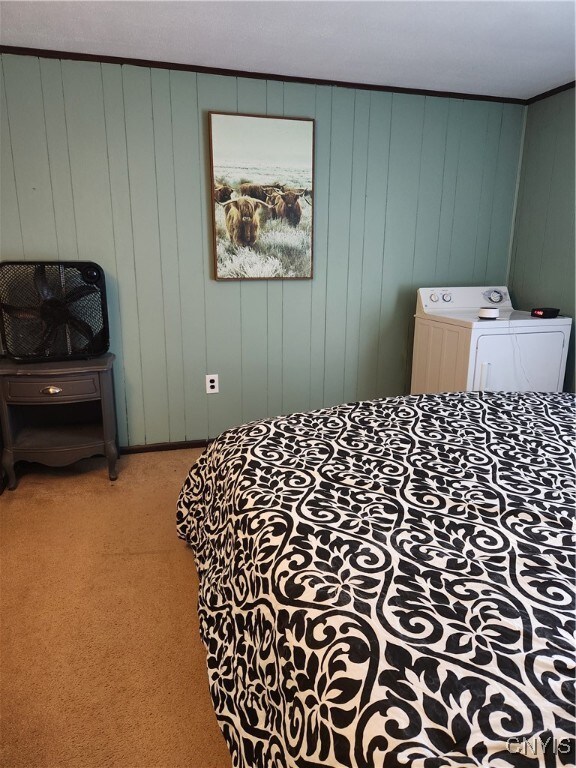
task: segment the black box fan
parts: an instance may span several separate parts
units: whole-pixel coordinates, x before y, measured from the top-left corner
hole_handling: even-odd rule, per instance
[[[104,272],[101,267],[92,262],[75,261],[71,262],[0,262],[0,335],[3,355],[16,360],[35,362],[42,361],[93,358],[103,354],[109,349],[109,333]]]

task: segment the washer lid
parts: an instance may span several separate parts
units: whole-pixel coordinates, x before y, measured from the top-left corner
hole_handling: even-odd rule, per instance
[[[498,319],[479,319],[478,314],[478,309],[461,309],[452,311],[446,310],[429,311],[424,315],[429,319],[444,323],[477,329],[482,328],[488,332],[492,329],[499,329],[527,327],[540,329],[544,327],[561,326],[571,326],[571,318],[562,316],[550,319],[532,317],[530,312],[501,307]]]

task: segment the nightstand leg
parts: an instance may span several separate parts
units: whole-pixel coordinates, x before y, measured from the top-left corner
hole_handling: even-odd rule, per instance
[[[14,490],[17,485],[16,477],[14,467],[13,453],[7,449],[4,449],[2,456],[2,466],[8,478],[8,486],[9,490]]]
[[[111,443],[107,443],[105,447],[106,452],[106,456],[108,461],[109,479],[112,481],[116,480],[118,476],[116,467],[116,463],[118,456],[118,452],[115,444]]]
[[[112,383],[112,369],[100,373],[101,399],[104,438],[105,442],[105,451],[108,462],[109,474],[109,480],[117,480],[116,462],[118,457],[118,453],[116,443],[116,420],[114,402],[114,393]]]

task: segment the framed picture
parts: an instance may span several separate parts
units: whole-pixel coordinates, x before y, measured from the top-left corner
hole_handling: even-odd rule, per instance
[[[314,121],[310,119],[253,116],[210,112],[211,177],[212,192],[214,275],[217,280],[258,279],[312,279]]]

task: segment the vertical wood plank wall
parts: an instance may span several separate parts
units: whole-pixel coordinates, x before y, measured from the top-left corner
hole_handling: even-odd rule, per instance
[[[575,90],[571,89],[528,106],[523,157],[510,276],[510,289],[518,308],[527,310],[535,306],[551,306],[560,308],[562,314],[575,317],[575,132]],[[573,325],[569,357],[567,363],[566,388],[575,392],[574,371],[574,323]]]
[[[392,93],[106,64],[2,55],[1,158],[1,259],[93,259],[105,269],[109,294],[111,348],[118,358],[115,375],[121,445],[135,445],[206,439],[235,424],[262,417],[408,391],[416,288],[423,285],[496,284],[506,282],[524,111],[519,105]],[[314,241],[314,280],[217,283],[212,279],[207,111],[211,110],[315,118]],[[220,374],[220,395],[205,395],[205,373]]]

